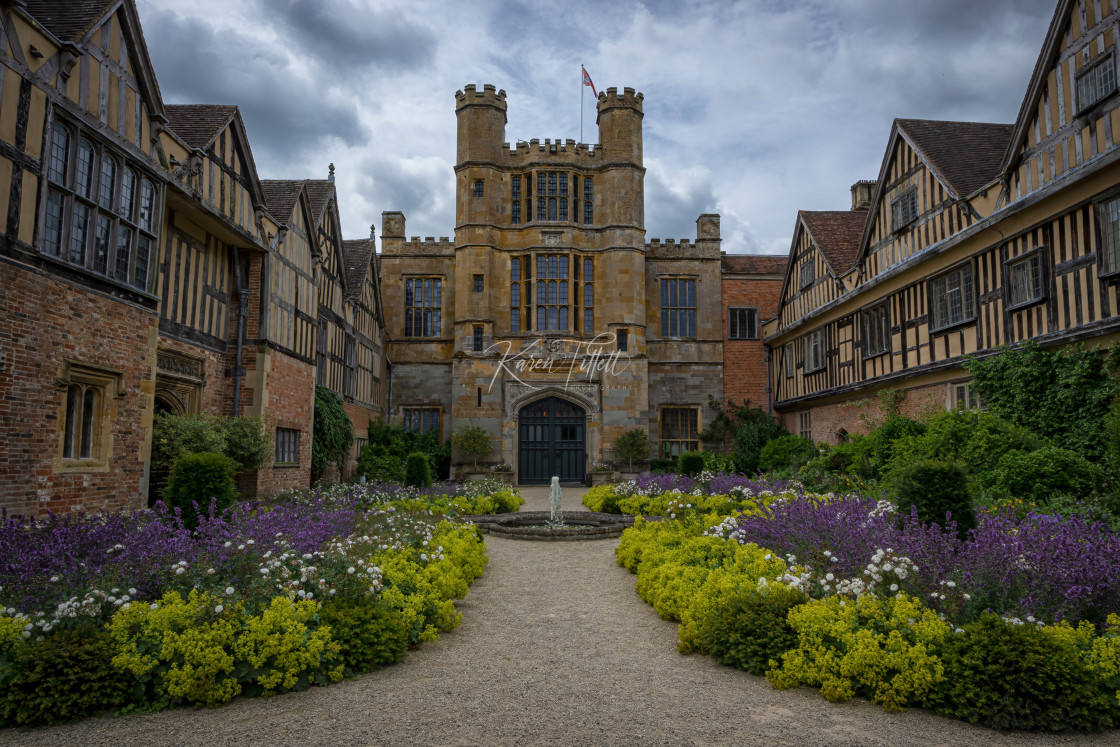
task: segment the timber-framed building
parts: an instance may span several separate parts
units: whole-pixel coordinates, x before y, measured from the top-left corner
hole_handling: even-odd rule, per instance
[[[788,429],[817,441],[837,442],[860,423],[860,416],[879,407],[874,393],[890,387],[904,392],[903,411],[915,415],[929,408],[976,407],[963,364],[967,356],[989,355],[1004,345],[1030,339],[1051,347],[1081,341],[1112,345],[1120,332],[1120,105],[1116,71],[1120,33],[1120,4],[1113,0],[1061,0],[1058,4],[1016,120],[1011,125],[895,119],[877,180],[854,185],[852,213],[799,214],[777,316],[765,326],[765,338],[770,357],[771,403]]]

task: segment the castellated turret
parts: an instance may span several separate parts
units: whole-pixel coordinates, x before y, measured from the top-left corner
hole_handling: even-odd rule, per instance
[[[597,122],[599,130],[599,141],[604,150],[604,160],[609,162],[627,161],[641,166],[643,160],[642,143],[643,94],[635,92],[633,88],[625,87],[621,96],[616,88],[612,87],[600,93],[597,105]]]
[[[493,84],[485,84],[480,92],[474,84],[469,84],[455,94],[458,126],[457,149],[457,162],[483,161],[496,162],[501,154],[507,118],[506,91],[496,90]]]

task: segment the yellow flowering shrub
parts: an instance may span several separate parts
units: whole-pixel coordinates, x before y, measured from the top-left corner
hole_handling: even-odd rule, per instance
[[[153,608],[136,603],[116,612],[108,626],[119,652],[113,659],[114,667],[141,677],[151,674],[159,694],[169,696],[172,700],[217,706],[230,700],[241,692],[241,686],[234,674],[233,646],[242,627],[243,612],[240,606],[219,613],[214,611],[220,603],[214,596],[193,590],[185,601],[177,592],[168,592]]]
[[[583,497],[582,502],[590,511],[608,513],[618,513],[618,507],[617,502],[618,498],[612,485],[601,485],[592,487],[586,491]]]
[[[440,632],[448,632],[455,629],[462,622],[461,614],[456,610],[452,601],[441,592],[454,587],[456,579],[447,568],[424,566],[399,553],[385,552],[373,556],[372,560],[382,571],[383,590],[381,598],[401,613],[410,626],[410,644],[437,640]],[[433,576],[437,582],[433,584]]]
[[[285,597],[275,597],[261,615],[248,618],[233,645],[240,677],[260,687],[262,695],[267,696],[295,689],[302,689],[313,683],[322,684],[341,681],[343,673],[339,645],[331,639],[329,627],[317,628],[319,603],[314,601],[293,601]]]
[[[774,660],[766,677],[778,690],[803,685],[816,685],[827,699],[834,702],[847,700],[857,694],[869,697],[888,711],[899,711],[909,703],[919,703],[944,676],[942,661],[932,652],[951,635],[950,627],[916,599],[901,595],[887,598],[866,596],[856,600],[835,596],[809,602],[790,611],[788,621],[798,635],[798,647],[784,654],[781,664]]]
[[[1102,685],[1115,692],[1118,703],[1120,703],[1120,615],[1114,614],[1108,616],[1106,629],[1102,634],[1098,635],[1093,625],[1083,620],[1075,627],[1065,621],[1043,628],[1049,637],[1075,649],[1080,653],[1083,663],[1096,677]]]
[[[22,615],[13,617],[6,614],[0,614],[0,656],[8,657],[25,647],[25,627],[29,623],[29,619]]]

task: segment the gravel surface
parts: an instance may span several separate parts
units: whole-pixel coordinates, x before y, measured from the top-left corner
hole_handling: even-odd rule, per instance
[[[318,745],[393,744],[407,745],[648,744],[889,745],[1066,744],[1120,745],[1120,733],[1058,737],[1032,734],[1002,734],[916,710],[891,715],[865,700],[831,705],[812,688],[775,692],[764,680],[718,664],[709,658],[676,653],[676,624],[663,620],[633,592],[634,577],[614,562],[615,540],[580,542],[531,542],[489,537],[490,566],[459,607],[465,618],[460,629],[416,650],[397,666],[332,686],[268,699],[239,699],[219,709],[180,709],[143,716],[89,719],[69,726],[26,731],[0,730],[0,744],[80,745],[219,744]],[[525,510],[547,510],[547,489],[528,489]],[[564,510],[581,510],[579,490],[568,488]]]

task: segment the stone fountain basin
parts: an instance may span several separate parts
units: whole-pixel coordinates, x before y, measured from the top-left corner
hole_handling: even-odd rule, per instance
[[[501,514],[464,516],[464,518],[473,522],[484,532],[507,538],[543,541],[576,541],[614,538],[620,536],[625,527],[632,526],[634,518],[630,516],[582,511],[564,511],[565,526],[561,528],[550,527],[547,523],[551,517],[549,511],[530,511]]]

